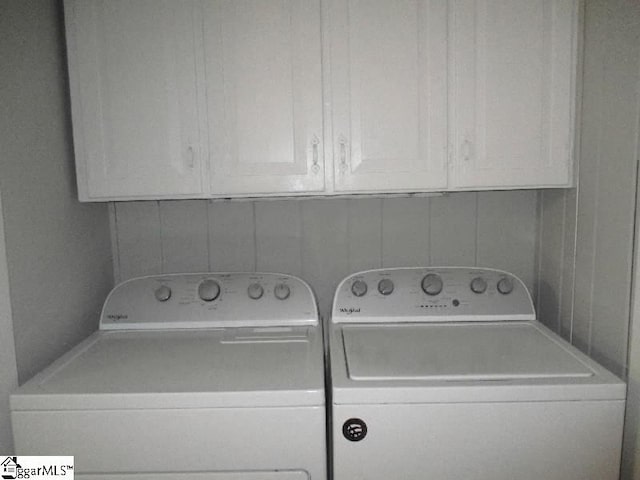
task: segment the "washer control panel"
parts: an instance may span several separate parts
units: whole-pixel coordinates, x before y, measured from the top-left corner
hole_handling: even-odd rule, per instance
[[[100,321],[100,329],[181,328],[195,328],[318,325],[317,302],[311,289],[303,280],[290,275],[271,273],[201,273],[197,274],[172,274],[142,277],[129,280],[115,287],[105,302]]]
[[[535,313],[531,297],[524,283],[513,274],[500,270],[471,267],[450,267],[422,268],[390,268],[364,271],[349,276],[341,282],[335,294],[332,313],[332,322],[337,323],[479,321],[514,320],[535,320]]]

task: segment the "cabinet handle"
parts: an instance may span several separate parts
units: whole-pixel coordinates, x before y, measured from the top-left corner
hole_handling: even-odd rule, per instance
[[[472,150],[472,146],[471,142],[467,139],[464,139],[461,145],[460,151],[461,151],[462,160],[465,162],[469,162],[471,159]]]
[[[193,146],[189,145],[187,148],[187,167],[191,169],[193,169],[195,164],[195,150]]]
[[[312,169],[311,169],[314,174],[318,173],[320,169],[319,164],[319,141],[318,137],[314,136],[311,143],[312,147]]]
[[[348,170],[347,157],[347,140],[344,136],[340,136],[339,140],[340,152],[340,170],[343,174]]]

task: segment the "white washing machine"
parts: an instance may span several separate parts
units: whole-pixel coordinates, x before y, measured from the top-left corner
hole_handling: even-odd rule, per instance
[[[335,295],[330,328],[330,368],[332,395],[333,472],[335,480],[427,480],[618,480],[625,399],[625,384],[537,321],[530,296],[524,284],[513,275],[493,269],[453,268],[412,268],[372,270],[352,275],[341,282]]]
[[[75,455],[76,478],[96,480],[176,479],[181,480],[326,480],[326,444],[323,342],[315,298],[308,285],[296,277],[277,274],[189,274],[152,276],[130,280],[114,288],[104,304],[99,331],[18,389],[11,397],[11,411],[17,455]]]

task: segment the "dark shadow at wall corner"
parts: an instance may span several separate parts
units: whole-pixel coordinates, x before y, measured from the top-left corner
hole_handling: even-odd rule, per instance
[[[590,357],[616,375],[626,381],[628,380],[627,368],[618,361],[611,358],[596,348],[592,344],[590,351]]]
[[[638,412],[637,406],[633,403],[627,402],[626,406],[625,417],[624,448],[625,452],[636,452],[638,448],[638,437],[633,431],[627,430],[628,426],[637,424],[640,412]],[[637,461],[636,455],[630,454],[629,455],[623,454],[621,466],[621,479],[635,479],[640,477],[640,466]],[[627,379],[627,398],[638,398],[640,395],[640,383],[632,378]]]
[[[70,87],[67,52],[66,47],[66,38],[64,8],[63,0],[55,0],[55,6],[57,30],[57,47],[58,55],[61,60],[62,95],[65,103],[64,116],[64,133],[68,150],[66,157],[67,166],[70,176],[70,180],[75,198],[78,199],[77,178],[75,164],[75,153],[74,149],[71,108]]]
[[[537,295],[538,299],[536,307],[537,318],[546,326],[553,331],[560,334],[562,322],[560,321],[559,310],[560,306],[557,294],[556,289],[547,282],[541,279],[538,284]]]

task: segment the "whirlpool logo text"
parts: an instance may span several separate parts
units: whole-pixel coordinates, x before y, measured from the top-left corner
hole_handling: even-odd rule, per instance
[[[340,312],[343,313],[349,314],[358,313],[360,312],[360,308],[358,307],[340,307]]]

